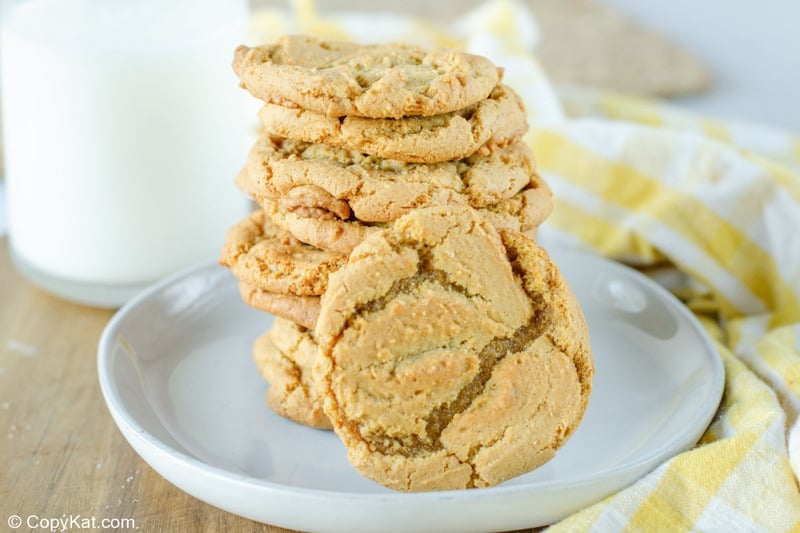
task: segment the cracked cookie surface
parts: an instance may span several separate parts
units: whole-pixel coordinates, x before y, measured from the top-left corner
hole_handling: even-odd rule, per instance
[[[381,230],[392,223],[366,223],[351,219],[347,220],[341,219],[323,208],[304,206],[286,206],[265,198],[262,202],[262,207],[275,224],[290,232],[294,237],[303,242],[315,247],[340,253],[348,254],[369,235]],[[532,233],[552,210],[552,193],[545,183],[541,182],[542,186],[526,188],[513,196],[498,203],[474,210],[479,216],[499,229],[510,229]],[[442,209],[471,209],[465,207],[451,206]],[[416,210],[408,210],[409,215]]]
[[[261,136],[250,150],[247,165],[237,177],[237,185],[257,202],[269,199],[278,202],[286,211],[296,207],[320,208],[341,219],[353,218],[365,222],[385,222],[393,220],[413,209],[435,205],[468,205],[481,208],[502,202],[526,188],[539,188],[548,195],[541,198],[544,205],[549,205],[549,188],[536,172],[531,149],[523,143],[516,143],[484,156],[476,154],[460,160],[429,164],[410,163],[366,155],[357,151],[272,136]]]
[[[548,461],[579,424],[587,405],[593,370],[587,328],[576,299],[545,251],[525,236],[513,230],[497,230],[469,208],[427,208],[406,215],[386,229],[368,237],[352,253],[346,265],[331,277],[328,290],[323,297],[315,334],[321,348],[314,376],[327,414],[347,448],[349,461],[364,475],[388,487],[406,491],[439,490],[492,486],[533,469]]]
[[[329,274],[342,266],[347,259],[343,254],[319,249],[298,241],[287,231],[277,226],[260,210],[256,210],[229,230],[221,253],[220,264],[229,268],[238,279],[268,292],[294,294],[299,296],[320,295],[325,291]]]
[[[520,98],[510,87],[498,85],[488,97],[473,105],[447,114],[424,117],[408,117],[400,119],[374,119],[351,116],[341,118],[329,116],[305,109],[266,104],[258,115],[266,131],[279,136],[309,142],[336,146],[388,159],[394,159],[407,162],[432,163],[462,159],[476,153],[485,155],[519,140],[528,129],[524,106]]]
[[[486,58],[452,50],[429,52],[415,46],[396,44],[362,45],[348,42],[324,41],[308,36],[293,35],[280,38],[276,44],[251,48],[241,45],[234,53],[233,67],[243,86],[254,96],[267,102],[297,106],[334,117],[349,115],[376,118],[400,118],[406,116],[427,116],[451,112],[474,104],[488,96],[500,79],[500,70]]]
[[[318,347],[309,330],[288,320],[277,317],[271,329],[256,340],[253,349],[254,361],[261,375],[269,384],[266,396],[266,402],[270,409],[277,414],[304,425],[321,429],[331,429],[331,423],[324,413],[320,402],[316,396],[312,376],[312,368],[317,356]]]

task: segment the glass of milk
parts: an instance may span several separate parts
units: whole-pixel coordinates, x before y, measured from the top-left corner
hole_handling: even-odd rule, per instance
[[[80,303],[116,308],[148,284],[196,262],[217,257],[227,229],[248,211],[246,197],[236,189],[233,179],[246,158],[248,134],[247,98],[230,67],[234,49],[246,37],[247,0],[6,0],[0,14],[0,74],[10,245],[14,264],[27,279],[51,292]]]

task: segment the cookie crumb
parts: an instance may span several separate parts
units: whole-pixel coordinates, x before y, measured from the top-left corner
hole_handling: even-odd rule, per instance
[[[31,345],[15,339],[10,339],[6,341],[6,346],[10,351],[18,353],[20,355],[27,357],[31,357],[37,354],[39,348],[35,345]]]

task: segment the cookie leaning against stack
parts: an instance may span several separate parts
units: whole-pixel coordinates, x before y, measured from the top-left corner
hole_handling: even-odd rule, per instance
[[[326,414],[348,449],[349,460],[363,475],[397,490],[440,490],[491,486],[531,470],[549,460],[577,426],[587,406],[593,370],[586,325],[576,299],[545,251],[524,235],[512,230],[498,230],[467,207],[436,207],[417,210],[399,219],[392,227],[367,237],[352,253],[344,267],[331,276],[314,334],[320,346],[314,380]]]
[[[266,103],[259,116],[264,128],[235,183],[262,207],[230,230],[220,260],[239,279],[242,296],[247,304],[278,316],[273,327],[254,344],[254,360],[269,385],[267,403],[274,412],[311,427],[333,427],[349,449],[351,462],[364,474],[385,485],[407,491],[492,485],[544,462],[573,429],[585,409],[591,358],[563,391],[568,410],[548,409],[558,423],[536,422],[545,434],[536,436],[535,456],[516,461],[517,445],[490,446],[483,436],[494,435],[492,422],[459,445],[484,446],[500,453],[458,455],[443,439],[445,426],[429,434],[421,449],[409,442],[423,437],[402,425],[397,416],[416,404],[401,388],[385,393],[403,399],[395,414],[357,422],[364,428],[380,428],[382,437],[355,432],[351,412],[370,412],[368,404],[347,404],[362,391],[357,369],[351,377],[319,370],[333,367],[348,371],[351,352],[377,365],[382,351],[370,340],[331,333],[330,326],[349,304],[342,291],[377,291],[407,299],[375,276],[357,280],[348,271],[361,271],[365,251],[381,242],[416,243],[426,257],[436,257],[438,244],[406,233],[408,227],[449,224],[447,235],[480,230],[489,237],[461,240],[468,247],[455,253],[456,275],[470,277],[469,269],[485,267],[466,258],[498,257],[480,286],[463,285],[481,302],[493,276],[520,300],[520,316],[540,308],[524,301],[524,268],[511,257],[525,256],[545,265],[546,275],[559,279],[557,269],[549,269],[545,253],[520,232],[533,232],[552,210],[551,190],[535,171],[531,152],[520,140],[527,129],[524,107],[515,92],[500,83],[501,71],[484,58],[456,51],[428,52],[408,45],[363,45],[319,41],[309,37],[289,36],[270,46],[236,49],[233,66],[244,88]],[[481,304],[468,325],[456,316],[438,332],[419,320],[430,302],[418,297],[419,316],[399,317],[406,323],[385,323],[387,334],[402,326],[406,340],[419,347],[437,343],[443,331],[458,337],[488,325],[494,345],[515,350],[514,361],[548,330],[545,326],[535,339],[515,339],[513,319],[504,329],[492,321],[482,325],[479,313],[497,314],[509,302],[489,299]],[[493,384],[504,355],[492,354],[490,363],[475,363],[484,357],[482,332],[462,351],[447,349],[445,360],[405,354],[420,361],[409,376],[436,376],[444,366],[479,364],[482,385],[524,391],[532,385],[524,379]],[[502,414],[510,435],[519,435],[511,426],[531,420],[526,406],[510,403]],[[571,325],[583,323],[578,309],[562,293],[553,294],[556,304]],[[479,391],[457,404],[467,411],[491,398]],[[461,394],[455,382],[442,383],[439,399]],[[530,402],[547,401],[557,405],[549,390],[532,393]],[[532,363],[554,350],[536,348]],[[334,382],[358,383],[346,394]],[[441,404],[433,412],[451,411],[453,421],[460,414]],[[577,326],[564,325],[566,331],[585,337]],[[418,414],[431,420],[441,418],[430,412]],[[577,344],[588,353],[588,344],[581,339]],[[542,372],[550,372],[551,363],[545,361]],[[501,234],[507,250],[500,255]],[[401,289],[411,282],[395,279]],[[441,280],[443,291],[455,287]]]

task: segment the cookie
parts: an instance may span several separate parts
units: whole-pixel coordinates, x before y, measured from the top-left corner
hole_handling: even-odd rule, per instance
[[[266,402],[270,409],[277,414],[306,426],[323,429],[331,429],[331,424],[315,395],[312,378],[312,367],[317,356],[318,347],[309,330],[285,319],[276,318],[273,327],[255,341],[253,352],[254,361],[263,378],[270,384],[266,394]]]
[[[452,50],[428,52],[415,46],[395,44],[362,45],[348,42],[324,41],[308,36],[284,36],[275,44],[251,48],[241,45],[234,53],[233,67],[243,86],[254,96],[267,102],[304,108],[333,117],[349,115],[376,118],[400,118],[406,116],[428,116],[446,113],[470,106],[487,97],[500,79],[500,70],[486,58]]]
[[[264,199],[261,206],[275,224],[287,230],[299,240],[312,246],[344,254],[348,254],[370,234],[378,231],[385,227],[387,223],[367,224],[354,220],[342,220],[325,210],[308,206],[286,207],[276,202]],[[541,181],[538,186],[526,188],[512,197],[495,204],[476,210],[480,216],[498,228],[504,228],[527,232],[535,228],[548,216],[552,209],[552,194],[545,182]]]
[[[312,330],[315,326],[320,312],[320,296],[301,296],[290,294],[268,292],[241,281],[239,285],[241,298],[246,304],[259,310],[267,312],[296,323]]]
[[[530,184],[538,185],[543,181],[536,173],[531,149],[525,143],[516,143],[486,155],[474,155],[461,160],[431,164],[409,163],[366,155],[360,152],[321,144],[314,144],[273,136],[261,136],[250,150],[247,166],[237,177],[237,185],[259,203],[266,198],[278,201],[285,211],[297,207],[312,207],[330,211],[336,218],[347,219],[352,217],[363,222],[385,222],[393,220],[412,209],[434,205],[469,205],[478,208],[496,204],[511,197]]]
[[[359,472],[384,486],[403,491],[444,490],[492,486],[532,470],[549,460],[577,427],[588,403],[593,367],[586,323],[572,292],[545,251],[519,232],[495,229],[470,209],[433,207],[412,212],[384,230],[371,235],[353,251],[346,265],[331,277],[314,334],[321,348],[313,374],[326,413],[347,449],[349,460]]]
[[[300,242],[287,231],[277,226],[259,209],[229,229],[221,254],[220,265],[229,267],[237,278],[255,287],[274,293],[290,293],[301,296],[320,295],[325,291],[329,274],[342,266],[346,260],[346,255],[319,249]]]
[[[401,119],[374,119],[351,116],[341,118],[333,117],[305,109],[266,104],[258,115],[266,131],[279,136],[314,143],[321,143],[353,150],[383,158],[410,162],[433,163],[462,159],[476,153],[486,155],[496,148],[503,147],[519,140],[528,129],[523,101],[510,87],[499,85],[483,100],[474,105],[447,114],[422,117],[408,117]]]

